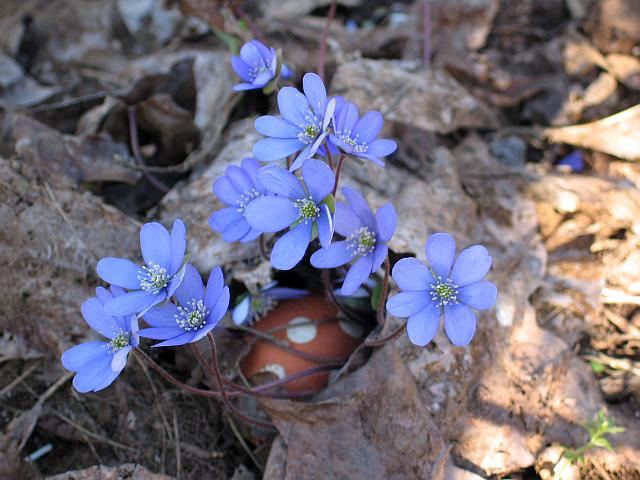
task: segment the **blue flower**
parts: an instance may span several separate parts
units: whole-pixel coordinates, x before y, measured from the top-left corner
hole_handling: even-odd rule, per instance
[[[102,287],[96,288],[96,296],[85,301],[81,308],[82,315],[89,326],[110,341],[91,341],[77,345],[64,352],[61,358],[62,363],[65,368],[76,373],[73,380],[73,384],[76,390],[82,393],[101,390],[109,386],[119,375],[126,365],[129,352],[139,344],[137,319],[135,315],[121,316],[113,316],[105,311],[104,305],[114,299],[124,295],[124,290],[117,287],[112,286],[110,291]]]
[[[306,73],[303,78],[303,85],[304,95],[293,87],[283,87],[278,94],[278,105],[281,116],[262,116],[255,120],[255,127],[258,132],[268,137],[257,142],[253,149],[254,156],[260,161],[273,161],[282,159],[296,152],[302,150],[289,169],[293,171],[301,167],[305,161],[314,155],[327,135],[327,128],[332,116],[336,101],[328,101],[325,87],[320,77],[313,73]]]
[[[345,240],[332,243],[329,247],[316,251],[311,257],[311,264],[317,268],[334,268],[356,260],[349,270],[343,283],[341,290],[342,295],[350,295],[358,289],[369,277],[372,273],[378,270],[387,256],[388,248],[386,244],[392,237],[396,226],[396,214],[392,205],[388,203],[381,207],[376,213],[375,217],[363,197],[356,191],[349,187],[343,187],[342,191],[349,204],[337,202],[335,217],[335,231],[346,238]]]
[[[261,168],[257,174],[257,179],[269,193],[250,202],[246,209],[246,219],[250,226],[262,232],[276,232],[289,228],[289,231],[277,240],[271,253],[271,263],[276,269],[289,270],[298,264],[306,252],[308,245],[317,234],[321,244],[326,248],[330,245],[334,230],[333,213],[325,201],[332,191],[335,181],[335,176],[329,167],[321,161],[312,159],[305,162],[302,168],[303,185],[298,178],[283,167],[272,165]]]
[[[484,246],[476,245],[463,250],[455,260],[456,243],[452,236],[445,233],[437,233],[429,237],[426,244],[426,255],[430,267],[413,258],[403,258],[394,265],[392,276],[402,291],[389,299],[386,306],[389,313],[399,317],[408,317],[407,332],[412,344],[423,346],[430,342],[436,334],[440,324],[441,311],[444,310],[444,323],[445,331],[451,342],[457,346],[467,345],[474,336],[476,325],[476,318],[472,309],[484,310],[492,307],[496,302],[497,288],[493,283],[483,279],[490,269],[492,260]]]
[[[277,57],[275,49],[269,48],[257,40],[251,40],[243,45],[240,51],[240,56],[231,56],[232,67],[236,73],[245,83],[241,83],[234,86],[234,91],[239,91],[264,88],[275,76],[277,67]]]
[[[105,306],[105,310],[112,315],[128,315],[134,313],[141,315],[151,307],[160,303],[172,296],[182,280],[184,274],[183,261],[185,256],[186,242],[186,231],[182,220],[175,220],[171,234],[159,223],[148,223],[143,226],[140,232],[140,244],[145,264],[141,267],[126,259],[110,257],[104,258],[99,261],[97,267],[97,273],[106,282],[132,291],[119,296],[108,302]]]
[[[232,315],[233,320],[236,325],[241,325],[245,323],[250,323],[254,320],[259,320],[276,306],[280,300],[301,298],[309,294],[309,290],[304,290],[282,287],[277,287],[277,282],[273,281],[255,293],[250,292],[242,298],[238,304],[233,308]]]
[[[263,195],[265,190],[256,179],[256,173],[262,165],[256,159],[246,158],[242,160],[241,167],[233,166],[226,167],[225,175],[218,178],[213,185],[213,191],[221,201],[229,207],[213,212],[209,219],[209,224],[212,230],[221,233],[223,240],[230,242],[240,240],[243,244],[257,238],[261,232],[251,228],[245,219],[245,208],[250,201]]]
[[[200,274],[192,265],[188,264],[182,283],[175,293],[178,305],[170,303],[151,309],[144,316],[144,320],[152,327],[139,330],[140,336],[147,338],[165,341],[152,345],[156,347],[181,345],[198,341],[213,329],[226,314],[229,304],[229,288],[225,285],[222,271],[218,266],[211,271],[205,290]]]
[[[360,119],[358,109],[354,103],[345,101],[340,97],[336,97],[336,106],[333,118],[333,131],[329,137],[332,143],[348,154],[367,159],[381,166],[386,164],[378,157],[384,157],[394,152],[397,148],[396,142],[389,139],[375,139],[383,127],[383,118],[381,113],[377,111],[369,111]]]

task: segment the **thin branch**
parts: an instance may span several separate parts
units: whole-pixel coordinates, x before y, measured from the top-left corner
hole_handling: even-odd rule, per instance
[[[127,109],[129,123],[130,141],[132,153],[137,165],[144,166],[145,164],[140,152],[139,147],[138,131],[136,117],[136,107],[130,105]],[[143,174],[152,185],[162,192],[167,193],[170,189],[154,175],[145,169],[146,170],[142,170]]]
[[[338,188],[339,183],[340,175],[344,161],[347,157],[341,151],[337,167],[335,171],[335,182],[332,194],[335,196]]]
[[[390,271],[390,262],[388,254],[384,263],[385,273],[379,298],[379,302],[377,310],[377,320],[378,324],[383,325],[385,322],[385,307],[386,299],[388,291]]]

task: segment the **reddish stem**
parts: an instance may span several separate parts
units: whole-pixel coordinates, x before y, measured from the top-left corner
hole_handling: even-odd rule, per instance
[[[246,13],[237,2],[232,2],[231,9],[236,16],[244,20],[254,37],[264,44],[267,45],[266,39],[259,29],[258,29],[253,21]]]
[[[134,159],[138,165],[143,167],[146,166],[140,152],[139,147],[138,131],[136,117],[136,106],[131,106],[127,108],[129,125],[130,141],[131,148]],[[170,189],[154,175],[145,169],[143,169],[143,175],[148,179],[151,184],[163,193],[167,193]]]
[[[337,167],[335,173],[335,182],[333,191],[332,193],[335,197],[338,187],[340,175],[344,161],[346,157],[341,151]]]
[[[269,429],[275,429],[272,423],[258,420],[248,417],[233,405],[226,393],[223,380],[217,364],[217,350],[213,336],[211,336],[210,345],[212,349],[211,362],[211,366],[216,379],[217,379],[223,401],[229,410],[242,420],[248,424],[256,426],[260,428]],[[197,351],[197,347],[192,344],[194,351]]]
[[[369,340],[369,339],[365,340],[365,345],[371,347],[378,347],[390,342],[399,336],[405,331],[406,327],[406,321],[405,323],[392,332],[388,335],[384,337],[380,337],[376,339]]]
[[[318,74],[324,82],[325,79],[325,63],[326,51],[329,29],[330,25],[332,21],[335,16],[337,7],[337,0],[333,0],[330,8],[328,14],[326,22],[324,27],[320,44],[319,49]]]
[[[332,156],[329,147],[328,142],[326,139],[324,142],[324,147],[326,152],[327,160],[329,165],[333,172],[335,170]]]

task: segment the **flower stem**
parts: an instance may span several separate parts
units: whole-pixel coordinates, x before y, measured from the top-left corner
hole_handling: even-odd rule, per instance
[[[332,171],[336,170],[335,169],[332,156],[329,147],[328,142],[325,138],[324,145],[325,149],[328,163]]]
[[[260,428],[269,429],[276,429],[271,422],[265,422],[248,417],[238,409],[233,404],[229,399],[224,387],[224,382],[217,363],[217,348],[212,335],[210,338],[210,345],[212,350],[211,357],[211,367],[219,386],[222,399],[227,408],[239,418],[249,425],[253,425]],[[197,354],[202,355],[197,348],[195,344],[192,344],[192,347]]]
[[[140,152],[138,134],[138,130],[136,116],[136,107],[132,106],[127,108],[129,127],[130,139],[130,143],[133,156],[137,164],[143,167],[146,166]],[[143,168],[143,174],[153,186],[163,193],[167,193],[170,189],[165,184],[149,171]]]
[[[366,346],[373,347],[378,347],[390,342],[399,336],[405,331],[406,327],[406,321],[405,323],[392,332],[386,336],[375,339],[368,339],[364,342]]]
[[[279,380],[261,385],[252,389],[243,389],[248,391],[226,392],[229,397],[248,395],[261,396],[271,398],[301,398],[310,396],[312,392],[287,393],[263,392],[267,390],[278,387],[302,378],[335,368],[335,366],[321,366],[302,371]],[[220,398],[221,394],[219,391],[198,389],[179,381],[159,365],[139,348],[134,351],[154,370],[170,383],[186,392],[200,396],[207,397]]]
[[[340,175],[344,161],[347,157],[341,151],[337,167],[335,173],[335,182],[333,192],[332,191],[333,196],[335,196],[337,191],[340,177]]]
[[[359,317],[353,313],[351,311],[338,301],[333,291],[331,284],[329,269],[321,269],[321,275],[325,292],[337,309],[342,313],[348,318],[357,322],[359,322]]]
[[[324,27],[320,44],[319,49],[318,72],[319,75],[324,82],[325,79],[325,63],[326,51],[329,29],[330,25],[332,21],[335,16],[337,7],[337,0],[333,0],[327,16],[327,19]]]
[[[378,324],[383,325],[385,322],[385,307],[386,299],[388,291],[390,271],[390,262],[388,254],[384,262],[384,271],[385,269],[384,277],[380,293],[378,306],[377,311],[377,320]]]

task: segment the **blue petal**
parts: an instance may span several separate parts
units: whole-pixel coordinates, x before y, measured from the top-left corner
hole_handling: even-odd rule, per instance
[[[243,193],[252,189],[253,189],[253,183],[250,176],[242,169],[236,165],[232,165],[227,167],[225,171],[225,175],[237,192]]]
[[[241,243],[247,243],[252,241],[256,239],[263,233],[259,231],[259,230],[251,228],[250,229],[240,240]]]
[[[471,309],[462,303],[451,305],[444,306],[444,321],[445,331],[451,342],[457,346],[464,346],[468,344],[474,336],[476,327],[476,319],[475,315]]]
[[[266,115],[268,116],[262,116],[256,119],[254,124],[256,131],[268,137],[281,138],[285,139],[288,138],[298,138],[299,128],[295,126],[281,117]]]
[[[169,326],[155,327],[142,329],[139,331],[139,335],[144,338],[159,340],[163,340],[177,337],[185,332],[174,322],[174,326]]]
[[[250,42],[256,47],[265,66],[267,66],[271,60],[275,57],[276,54],[275,49],[268,47],[259,41],[257,40],[251,40]]]
[[[383,168],[385,167],[385,162],[381,160],[376,156],[366,153],[362,153],[350,152],[354,155],[361,158],[364,158]]]
[[[335,118],[335,122],[336,132],[345,133],[352,133],[356,124],[358,120],[359,114],[357,106],[352,102],[346,102],[346,104],[336,113]]]
[[[215,180],[213,187],[213,191],[220,200],[222,202],[227,205],[237,205],[237,202],[241,199],[240,194],[233,186],[229,180],[226,176],[222,176]]]
[[[388,248],[386,244],[378,243],[375,248],[371,255],[372,255],[372,274],[379,269],[384,261],[387,257],[388,253]]]
[[[262,86],[253,84],[254,83],[239,83],[241,84],[236,84],[233,88],[234,91],[241,91],[252,90],[262,88]]]
[[[123,293],[126,293],[124,289],[118,286],[111,284],[109,288],[109,290],[114,298],[115,297],[125,294]]]
[[[159,223],[155,222],[144,224],[140,232],[140,243],[143,257],[147,265],[155,264],[169,270],[172,262],[171,253],[171,238],[169,233],[165,227]]]
[[[209,309],[213,309],[217,303],[224,287],[224,278],[223,273],[220,267],[216,266],[211,270],[207,283],[204,299],[205,306]]]
[[[304,165],[304,162],[313,156],[312,149],[314,144],[308,144],[299,154],[295,159],[289,168],[289,172],[293,172],[300,168]]]
[[[141,268],[129,260],[112,257],[107,257],[100,260],[97,265],[97,272],[100,277],[108,283],[129,289],[136,289],[140,288],[140,282],[138,276]]]
[[[133,347],[128,345],[118,351],[114,354],[111,363],[111,372],[118,374],[123,370],[126,365],[127,359],[129,354]],[[98,389],[105,388],[100,385],[96,388]]]
[[[454,263],[451,272],[451,280],[460,287],[474,283],[482,280],[489,270],[492,263],[492,259],[488,254],[486,248],[480,245],[475,245],[462,251]]]
[[[330,211],[327,205],[323,203],[319,205],[320,211],[320,215],[316,221],[318,232],[318,236],[320,243],[323,248],[327,248],[331,243],[334,231],[334,225],[333,216]]]
[[[254,68],[258,68],[264,65],[264,59],[258,47],[258,42],[254,40],[246,42],[241,48],[240,51],[240,56],[243,61],[249,66]]]
[[[353,258],[352,250],[348,248],[348,241],[340,241],[332,244],[327,248],[320,249],[313,254],[310,259],[311,264],[316,268],[335,268],[350,262]]]
[[[278,93],[278,105],[281,116],[286,120],[302,129],[306,126],[308,122],[306,117],[311,113],[310,107],[307,98],[295,88],[291,87],[282,87]]]
[[[273,78],[274,74],[269,70],[270,71],[264,71],[258,74],[255,79],[254,78],[253,84],[257,86],[264,86]]]
[[[429,293],[425,291],[403,291],[389,298],[386,305],[387,311],[395,316],[402,317],[408,317],[424,309],[431,301]]]
[[[184,223],[179,219],[175,219],[170,235],[171,249],[171,263],[169,271],[170,276],[175,274],[182,264],[184,260],[186,249],[186,229]]]
[[[207,320],[207,323],[215,327],[224,316],[228,310],[230,298],[229,288],[226,285],[222,290],[222,291],[216,302],[215,306],[212,308]]]
[[[193,300],[204,300],[204,286],[200,274],[195,267],[190,264],[187,264],[185,273],[182,281],[175,293],[176,298],[181,306],[185,306],[189,302]]]
[[[81,307],[81,311],[84,318],[91,328],[95,330],[107,338],[111,339],[119,332],[120,328],[114,316],[108,314],[105,310],[104,304],[97,297],[92,297],[84,302]]]
[[[299,210],[290,199],[283,197],[279,197],[267,195],[256,199],[249,203],[245,211],[245,217],[248,223],[251,227],[264,232],[277,232],[289,226],[296,221],[299,215]]]
[[[186,270],[183,266],[173,277],[166,288],[166,294],[159,300],[154,301],[151,306],[156,305],[161,302],[166,298],[170,298],[175,292],[180,285],[185,274]]]
[[[175,316],[179,313],[176,305],[172,303],[166,303],[164,305],[152,308],[145,313],[143,317],[146,323],[153,327],[165,327],[177,325]]]
[[[420,346],[424,346],[430,342],[435,336],[438,330],[440,324],[441,310],[439,306],[432,302],[422,310],[415,314],[410,316],[407,323],[407,333],[410,341],[415,345]]]
[[[239,57],[235,55],[231,57],[231,64],[233,69],[238,76],[242,79],[246,81],[250,81],[250,73],[249,75],[250,67]]]
[[[100,301],[103,304],[111,300],[114,296],[110,291],[103,287],[97,287],[96,290],[96,296]]]
[[[65,351],[62,355],[61,360],[64,367],[68,370],[76,372],[83,368],[86,365],[92,363],[97,359],[103,356],[109,355],[107,349],[107,345],[105,342],[97,341],[92,341],[79,344]]]
[[[152,306],[162,301],[167,296],[163,291],[156,295],[149,292],[142,290],[131,292],[129,292],[110,301],[104,307],[107,312],[112,315],[119,315],[119,316],[142,313]]]
[[[332,98],[332,99],[327,102],[327,105],[325,110],[323,119],[322,124],[322,132],[326,131],[328,127],[332,120],[335,111],[336,105],[336,100]]]
[[[332,192],[335,182],[335,176],[328,165],[321,161],[313,159],[308,159],[302,167],[302,175],[308,191],[315,203],[319,203],[328,195]]]
[[[385,157],[393,153],[397,149],[397,145],[395,141],[388,139],[377,139],[368,144],[368,148],[366,152],[368,158],[369,158],[375,162],[375,158],[381,157]],[[377,164],[378,163],[384,163],[378,160]]]
[[[427,266],[423,263],[414,258],[404,258],[395,263],[392,272],[392,276],[398,286],[401,290],[414,291],[425,291],[429,289],[434,280]]]
[[[298,225],[277,240],[271,253],[270,261],[274,268],[282,270],[289,270],[299,263],[305,253],[311,238],[312,227],[311,222],[305,222]]]
[[[266,296],[279,300],[302,298],[308,295],[310,291],[306,290],[297,289],[282,287],[275,287],[277,288],[272,288],[265,292]]]
[[[111,373],[110,365],[111,361],[111,354],[107,354],[96,359],[90,364],[85,365],[75,376],[73,380],[73,386],[81,393],[85,393],[90,391],[94,391],[97,387],[102,385],[106,376]]]
[[[372,266],[372,255],[365,255],[358,259],[351,267],[348,271],[342,286],[341,289],[341,293],[346,296],[350,295],[354,292],[368,279],[371,274]]]
[[[221,232],[234,222],[238,220],[243,218],[242,213],[238,211],[238,207],[227,207],[216,211],[214,211],[209,218],[208,222],[212,230],[217,232]]]
[[[196,334],[197,333],[193,331],[189,331],[191,332],[186,332],[176,336],[177,337],[170,338],[162,342],[153,345],[152,347],[159,347],[174,346],[183,345],[191,342]]]
[[[335,223],[335,231],[342,236],[347,237],[355,230],[356,230],[362,226],[362,222],[350,207],[346,204],[342,202],[336,202]]]
[[[267,162],[279,160],[285,158],[305,146],[298,138],[285,139],[273,138],[265,138],[256,143],[253,148],[253,154],[256,159]]]
[[[306,73],[303,77],[303,89],[309,103],[317,116],[321,118],[324,116],[327,102],[326,89],[322,80],[316,73]]]
[[[235,306],[232,311],[232,318],[235,325],[242,325],[250,320],[251,307],[251,299],[250,295],[246,295],[244,299]]]
[[[249,232],[251,228],[247,222],[244,217],[243,217],[233,222],[228,226],[221,232],[222,239],[227,242],[234,242],[239,240],[245,236]]]
[[[373,214],[368,205],[361,194],[352,188],[345,186],[341,190],[348,202],[350,207],[360,220],[362,224],[372,230],[375,230],[375,222]]]
[[[262,166],[261,162],[254,158],[248,157],[242,160],[241,164],[241,168],[249,175],[251,179],[255,189],[261,193],[265,193],[263,186],[258,182],[257,177],[257,173]]]
[[[218,323],[206,323],[202,328],[196,331],[196,333],[190,343],[196,342],[198,341],[205,336],[212,330],[214,329],[217,324]]]
[[[445,279],[450,277],[451,268],[455,259],[456,243],[454,238],[450,235],[446,233],[435,233],[428,238],[426,243],[425,250],[426,257],[431,267],[437,275]]]
[[[256,175],[256,177],[262,186],[270,193],[293,199],[299,199],[305,197],[305,192],[298,178],[283,167],[275,165],[268,165],[260,169]]]
[[[397,220],[395,209],[391,203],[387,203],[378,209],[376,213],[376,220],[378,240],[384,242],[388,242],[392,237],[395,231]]]
[[[458,296],[459,300],[468,306],[480,310],[485,310],[490,308],[495,304],[497,295],[497,288],[495,284],[489,281],[481,281],[463,287],[458,290]]]
[[[383,117],[381,113],[377,111],[370,111],[365,114],[357,123],[354,128],[354,132],[352,133],[359,135],[359,141],[370,144],[377,136],[382,128],[383,124]]]
[[[111,385],[116,378],[121,374],[121,370],[117,372],[113,372],[110,368],[108,369],[105,368],[102,372],[102,374],[99,381],[96,381],[93,392],[97,392],[106,388]]]

